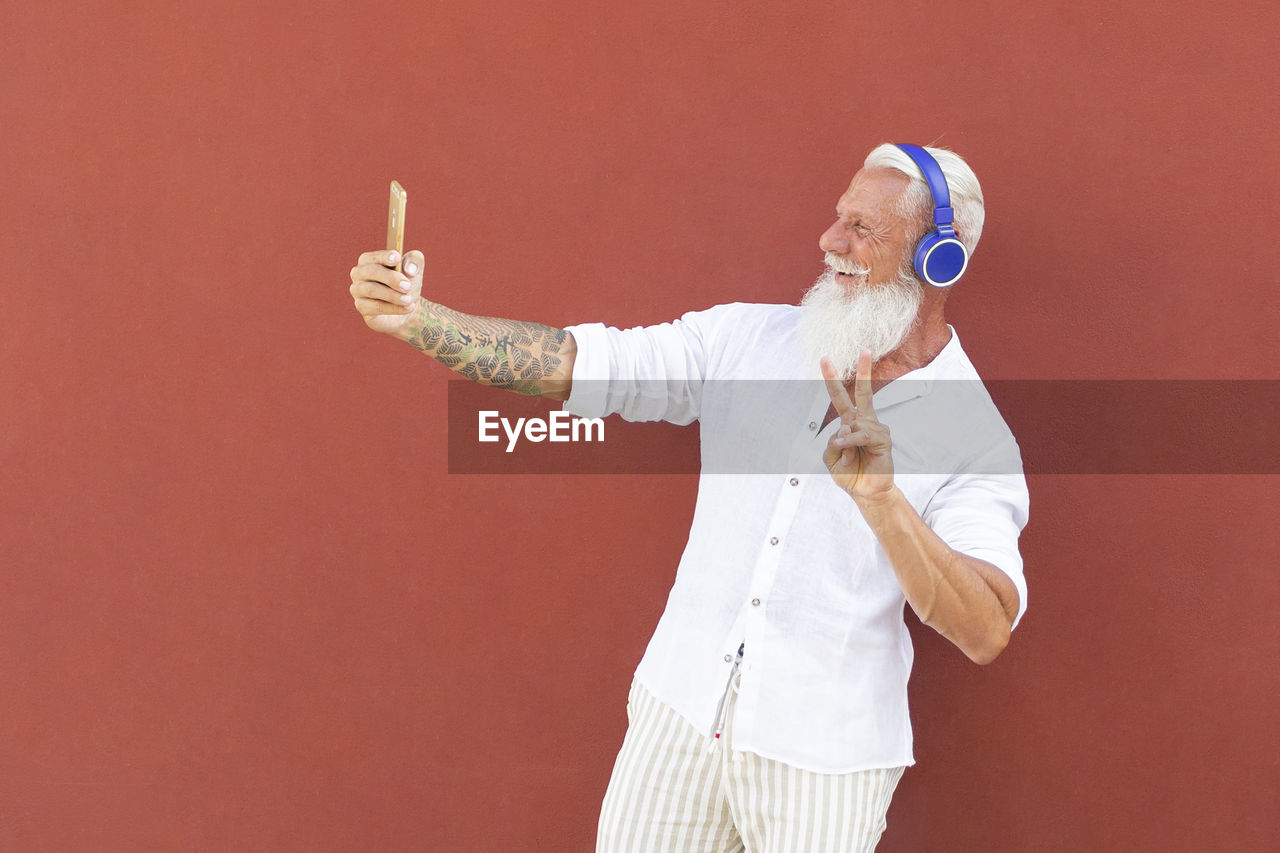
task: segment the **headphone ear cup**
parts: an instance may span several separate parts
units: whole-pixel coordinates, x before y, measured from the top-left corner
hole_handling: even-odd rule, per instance
[[[955,283],[961,276],[967,267],[968,256],[966,248],[959,240],[953,237],[944,237],[935,230],[922,239],[916,250],[914,258],[914,267],[919,277],[929,284],[936,287],[946,287]]]

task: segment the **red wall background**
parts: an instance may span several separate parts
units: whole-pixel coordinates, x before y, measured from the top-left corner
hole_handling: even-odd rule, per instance
[[[446,371],[363,327],[345,289],[355,255],[381,242],[388,179],[410,189],[409,244],[427,252],[429,292],[460,309],[554,322],[648,323],[727,300],[792,301],[820,269],[816,240],[864,152],[884,140],[939,142],[967,156],[987,189],[988,231],[949,313],[984,374],[1001,379],[1274,379],[1277,356],[1278,178],[1275,5],[1258,2],[922,2],[621,4],[233,2],[5,4],[0,13],[1,255],[0,428],[0,850],[590,850],[598,804],[623,732],[626,685],[664,603],[694,498],[692,476],[455,476],[446,471]],[[1273,850],[1280,768],[1275,475],[1179,476],[1039,475],[1032,478],[1032,522],[1024,536],[1031,609],[1004,657],[981,670],[928,630],[919,631],[912,695],[919,762],[898,789],[883,851]],[[1185,448],[1197,460],[1233,436],[1230,413],[1190,406],[1204,439]],[[1051,436],[1058,419],[1046,411],[1029,428]]]

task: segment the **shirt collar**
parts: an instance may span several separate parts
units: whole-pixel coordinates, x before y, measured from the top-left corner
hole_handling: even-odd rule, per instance
[[[928,395],[933,387],[935,380],[953,378],[964,359],[963,351],[953,327],[947,326],[950,336],[946,345],[930,362],[895,379],[874,393],[873,404],[878,410]],[[814,368],[811,375],[821,383],[822,378],[820,371]],[[822,386],[822,396],[826,396],[825,386]]]
[[[873,403],[878,408],[890,406],[928,395],[932,389],[935,380],[944,379],[953,373],[957,362],[962,353],[957,336],[953,328],[948,324],[949,339],[946,345],[930,362],[895,379],[877,391],[873,397]]]

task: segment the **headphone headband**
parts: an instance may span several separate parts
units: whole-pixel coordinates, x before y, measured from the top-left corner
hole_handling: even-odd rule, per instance
[[[939,230],[944,226],[953,233],[953,210],[950,203],[949,190],[944,174],[935,159],[922,147],[910,144],[895,144],[899,148],[911,158],[920,169],[929,188],[934,201],[934,221]]]
[[[918,274],[931,285],[945,287],[955,283],[967,267],[968,251],[956,237],[953,225],[954,215],[950,200],[949,190],[943,171],[934,158],[922,147],[910,144],[894,144],[908,155],[919,168],[930,190],[934,204],[934,230],[923,238],[915,252],[914,265]]]

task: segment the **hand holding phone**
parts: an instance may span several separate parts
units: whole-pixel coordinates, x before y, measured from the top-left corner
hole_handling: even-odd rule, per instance
[[[422,269],[405,270],[404,249],[404,231],[407,194],[397,181],[391,181],[387,236],[387,249],[362,253],[351,271],[351,293],[356,307],[369,327],[376,331],[393,334],[403,330],[409,325],[421,287]],[[392,251],[396,253],[394,267],[389,263]],[[415,253],[415,261],[421,266],[421,256]]]

